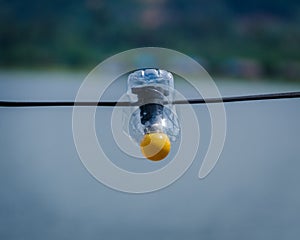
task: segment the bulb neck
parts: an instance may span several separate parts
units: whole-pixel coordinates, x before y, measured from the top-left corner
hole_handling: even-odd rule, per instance
[[[160,104],[154,103],[149,103],[140,106],[140,114],[141,124],[143,124],[145,126],[144,131],[146,135],[146,133],[159,132],[163,132],[163,127],[162,123],[163,117],[163,110],[164,106]]]

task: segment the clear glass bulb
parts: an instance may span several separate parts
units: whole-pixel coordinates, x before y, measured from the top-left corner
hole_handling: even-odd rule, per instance
[[[180,132],[179,122],[175,111],[175,107],[172,104],[174,92],[174,82],[172,74],[166,71],[157,69],[146,69],[144,70],[139,70],[129,75],[128,80],[128,89],[127,93],[131,100],[138,103],[138,106],[131,116],[129,122],[129,135],[136,143],[140,145],[143,153],[148,159],[155,160],[161,160],[167,155],[170,148],[170,144],[169,140],[175,141]],[[152,158],[148,156],[153,150],[153,145],[159,154],[154,154]],[[149,143],[148,150],[144,147],[148,141]],[[165,150],[164,154],[160,149]]]

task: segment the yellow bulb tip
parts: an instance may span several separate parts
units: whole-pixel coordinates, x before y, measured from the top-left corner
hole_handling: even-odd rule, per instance
[[[151,133],[145,134],[140,144],[140,147],[143,154],[147,159],[154,161],[159,161],[164,159],[169,153],[171,148],[171,144],[169,138],[165,133],[158,132],[156,133]]]

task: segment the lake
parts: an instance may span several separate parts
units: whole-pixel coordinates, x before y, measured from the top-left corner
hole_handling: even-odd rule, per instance
[[[155,192],[138,195],[118,192],[107,187],[95,180],[81,163],[74,144],[72,132],[72,108],[0,108],[0,150],[1,154],[0,167],[0,239],[173,239],[281,239],[298,239],[300,235],[299,219],[300,209],[300,140],[300,99],[291,99],[240,103],[229,103],[225,105],[227,117],[227,135],[224,149],[214,170],[203,180],[198,179],[198,172],[207,149],[210,137],[210,119],[205,105],[198,105],[193,107],[199,119],[201,134],[201,143],[195,160],[187,172],[178,180],[167,188]],[[86,73],[9,71],[0,71],[0,100],[74,100]],[[151,171],[160,167],[164,164],[133,160],[119,151],[111,136],[110,123],[112,108],[98,108],[97,113],[97,134],[100,139],[107,137],[103,147],[111,158],[121,167],[143,171]],[[300,84],[279,82],[218,80],[217,84],[223,96],[300,90]],[[104,100],[113,100],[125,92],[126,82],[121,80],[113,85],[103,97]],[[187,97],[198,97],[188,85],[181,81],[175,82],[177,89]]]

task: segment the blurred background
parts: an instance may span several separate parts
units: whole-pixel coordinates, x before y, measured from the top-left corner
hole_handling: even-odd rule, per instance
[[[188,54],[203,64],[211,74],[225,76],[251,78],[269,78],[299,80],[300,74],[300,5],[298,0],[254,0],[250,1],[226,0],[214,0],[210,1],[200,0],[120,0],[116,1],[98,0],[79,0],[45,1],[29,0],[25,1],[15,0],[1,0],[0,15],[0,68],[47,68],[89,69],[109,56],[131,48],[150,46],[156,46],[170,48]]]
[[[0,108],[0,239],[144,239],[188,239],[245,239],[280,240],[299,239],[300,233],[299,217],[300,213],[300,154],[299,149],[300,123],[299,99],[225,104],[227,123],[227,135],[223,151],[215,168],[205,179],[199,180],[197,175],[210,141],[210,117],[206,105],[193,105],[199,121],[200,134],[200,146],[193,164],[183,176],[172,185],[162,190],[148,194],[136,195],[121,193],[108,188],[95,180],[81,163],[74,144],[72,132],[72,108]],[[202,64],[214,78],[222,96],[295,91],[300,91],[300,2],[296,0],[255,0],[249,1],[227,0],[134,0],[130,1],[86,0],[54,0],[50,1],[26,0],[0,0],[0,100],[41,101],[54,100],[74,100],[79,87],[89,71],[109,56],[131,48],[152,46],[170,48],[189,55]],[[142,171],[146,172],[156,170],[172,160],[179,143],[174,144],[173,151],[167,160],[155,165],[147,160],[133,158],[123,153],[115,143],[110,129],[112,108],[98,108],[96,115],[96,131],[103,148],[114,163],[125,169]],[[114,82],[105,92],[103,100],[117,100],[126,90],[126,76]],[[175,76],[175,88],[187,98],[199,98],[199,94],[186,81]]]

